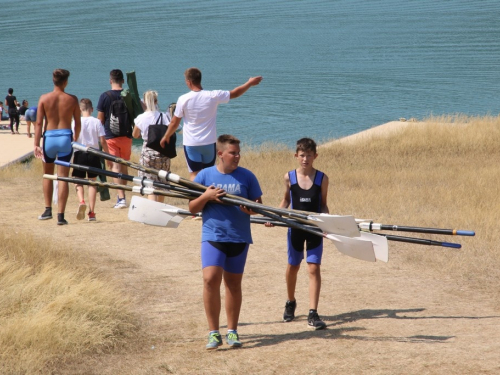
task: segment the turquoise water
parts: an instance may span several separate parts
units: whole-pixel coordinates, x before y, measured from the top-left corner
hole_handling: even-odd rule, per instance
[[[491,0],[478,1],[462,0],[383,0],[371,1],[349,0],[314,1],[157,1],[82,1],[38,0],[24,9],[15,1],[2,4],[0,51],[0,91],[13,87],[18,99],[28,99],[33,106],[41,93],[52,90],[51,73],[54,68],[66,68],[72,73],[67,91],[80,97],[88,97],[96,104],[100,94],[109,88],[109,71],[114,68],[136,72],[140,92],[150,89],[157,89],[162,110],[187,91],[182,74],[187,67],[198,66],[203,72],[203,86],[207,89],[231,89],[255,75],[264,75],[264,81],[245,95],[219,108],[218,133],[234,133],[246,143],[256,145],[266,141],[274,141],[291,145],[298,137],[309,136],[321,141],[348,135],[397,118],[459,113],[474,115],[499,114],[500,54],[500,2]]]

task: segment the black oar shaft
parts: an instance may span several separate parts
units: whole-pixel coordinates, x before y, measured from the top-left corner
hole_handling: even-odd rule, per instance
[[[131,186],[97,181],[90,180],[72,177],[68,177],[48,175],[44,175],[44,178],[49,178],[70,183],[89,186],[104,187],[134,192],[144,195],[149,195],[151,194],[171,197],[185,199],[192,199],[194,198],[185,194],[177,193],[171,193],[167,191],[144,187]]]
[[[404,242],[423,245],[433,246],[437,246],[455,248],[461,248],[461,244],[454,243],[435,241],[431,240],[408,237],[399,236],[376,233],[378,235],[386,237],[389,240],[399,242]]]
[[[451,229],[431,228],[420,227],[406,226],[393,225],[389,224],[384,224],[369,222],[364,222],[358,224],[362,229],[373,230],[386,230],[406,232],[421,233],[430,234],[451,235],[474,236],[476,232],[472,231]]]

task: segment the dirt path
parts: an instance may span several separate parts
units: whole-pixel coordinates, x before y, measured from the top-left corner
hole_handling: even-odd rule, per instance
[[[405,259],[410,251],[437,251],[410,245],[390,243],[390,263],[367,263],[341,255],[330,242],[326,246],[322,268],[323,284],[319,311],[329,327],[323,331],[310,331],[306,321],[308,293],[305,268],[300,271],[298,286],[298,319],[291,323],[281,323],[281,317],[286,297],[284,278],[286,259],[285,229],[280,228],[268,229],[261,226],[253,226],[254,243],[250,251],[243,285],[244,297],[239,329],[245,347],[231,351],[224,345],[215,353],[204,350],[207,331],[201,296],[202,285],[199,254],[200,221],[184,220],[177,230],[147,226],[127,220],[127,210],[113,210],[110,202],[97,202],[97,222],[76,221],[73,214],[76,208],[75,195],[70,193],[67,215],[70,226],[58,227],[55,220],[41,222],[36,219],[43,209],[41,183],[19,179],[13,179],[0,185],[2,214],[1,225],[14,233],[31,233],[42,241],[48,239],[67,244],[69,251],[88,253],[98,266],[109,273],[134,299],[134,308],[140,319],[143,336],[132,350],[82,359],[80,363],[60,373],[69,374],[259,374],[500,374],[500,311],[494,309],[488,295],[481,294],[446,276],[415,268]]]

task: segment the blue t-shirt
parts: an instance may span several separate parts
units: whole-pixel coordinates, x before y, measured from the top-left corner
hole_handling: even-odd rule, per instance
[[[250,224],[250,216],[240,210],[239,206],[225,205],[219,203],[209,202],[205,206],[202,212],[203,221],[202,234],[202,242],[207,241],[221,242],[246,243],[252,243]],[[262,196],[262,192],[257,179],[254,174],[245,168],[239,167],[230,174],[224,174],[219,172],[215,166],[200,170],[194,181],[207,186],[213,185],[221,188],[229,194],[235,195],[249,199],[253,201]]]

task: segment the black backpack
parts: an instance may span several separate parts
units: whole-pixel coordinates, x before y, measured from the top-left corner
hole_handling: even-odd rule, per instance
[[[110,117],[109,121],[109,125],[111,133],[116,136],[126,136],[130,137],[132,134],[132,127],[128,110],[124,100],[121,95],[117,98],[112,95],[110,91],[105,92],[109,97],[111,101],[110,109],[109,113]]]

